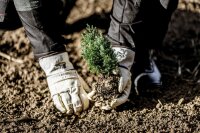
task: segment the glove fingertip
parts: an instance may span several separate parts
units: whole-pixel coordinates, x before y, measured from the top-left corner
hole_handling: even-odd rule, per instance
[[[118,89],[119,93],[122,93],[123,89],[123,78],[120,78],[119,83]]]
[[[75,113],[76,115],[80,115],[80,112],[82,112],[82,106],[74,108]]]
[[[111,105],[111,109],[112,107],[113,109],[117,107],[117,102],[118,104],[117,99],[113,99],[115,100],[112,100],[110,104]]]
[[[65,113],[66,111],[65,106],[64,108],[64,104],[63,106],[60,100],[62,99],[58,98],[60,97],[56,95],[56,96],[51,97],[53,98],[54,105],[60,112]]]
[[[91,91],[91,92],[87,94],[89,100],[93,100],[93,97],[96,93],[96,91],[95,90]]]
[[[80,87],[80,91],[79,98],[80,98],[83,110],[86,110],[89,106],[89,99],[86,92],[85,91],[82,87]]]
[[[80,94],[80,96],[82,104],[82,109],[85,110],[89,108],[89,100],[84,94]]]

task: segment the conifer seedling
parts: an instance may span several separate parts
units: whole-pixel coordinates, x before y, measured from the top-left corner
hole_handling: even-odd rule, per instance
[[[90,71],[95,74],[99,77],[100,81],[94,82],[92,86],[93,86],[96,91],[96,94],[94,100],[102,105],[99,106],[110,106],[107,104],[109,104],[111,100],[118,97],[119,96],[118,89],[118,84],[119,78],[116,55],[115,54],[111,47],[110,43],[101,32],[97,30],[97,28],[88,25],[86,28],[85,32],[83,32],[81,41],[82,55],[86,62],[88,66]]]
[[[101,32],[97,30],[97,28],[88,25],[85,32],[82,35],[81,45],[82,49],[82,53],[83,57],[86,61],[89,67],[89,70],[93,73],[98,74],[109,75],[113,73],[113,71],[116,71],[117,67],[117,60],[113,50],[112,50],[110,42],[105,38]]]

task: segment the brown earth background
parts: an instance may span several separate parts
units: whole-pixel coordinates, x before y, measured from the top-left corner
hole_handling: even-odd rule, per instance
[[[172,133],[179,132],[191,132],[200,133],[200,40],[200,0],[180,0],[178,8],[173,15],[166,38],[160,51],[155,53],[154,57],[163,75],[163,88],[158,91],[153,92],[147,88],[138,96],[133,92],[130,97],[130,100],[118,109],[106,112],[93,107],[83,113],[79,116],[68,116],[57,111],[52,102],[47,86],[44,73],[39,66],[39,64],[34,60],[29,41],[27,39],[23,28],[17,28],[10,30],[0,30],[0,51],[10,56],[14,59],[18,59],[23,61],[23,63],[18,63],[15,61],[6,59],[0,55],[0,132],[36,132],[40,133],[51,132],[140,132],[168,132]],[[112,0],[76,0],[73,5],[66,20],[66,24],[63,33],[64,38],[68,40],[66,48],[70,55],[70,59],[78,71],[90,85],[97,78],[88,71],[85,61],[82,59],[80,49],[80,35],[84,30],[87,23],[98,27],[103,32],[107,30],[109,23],[109,13],[111,9]]]

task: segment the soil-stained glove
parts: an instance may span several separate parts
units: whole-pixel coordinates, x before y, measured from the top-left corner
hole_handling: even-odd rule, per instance
[[[122,94],[119,98],[112,100],[111,104],[111,108],[115,108],[120,105],[126,102],[127,101],[130,94],[131,88],[131,83],[132,85],[131,78],[131,74],[130,70],[133,64],[135,56],[135,52],[129,49],[121,47],[113,47],[114,53],[116,54],[117,60],[119,64],[119,71],[120,77],[118,90],[120,94],[121,92]]]
[[[76,113],[74,114],[79,114],[82,110],[86,110],[89,106],[89,100],[90,98],[85,91],[85,88],[88,92],[89,88],[82,78],[80,77],[76,71],[75,71],[73,66],[69,60],[68,54],[64,51],[63,53],[51,55],[47,57],[42,58],[38,61],[41,67],[44,71],[47,77],[47,81],[53,101],[57,109],[64,113],[71,114]]]
[[[119,92],[123,94],[118,98],[113,100],[112,100],[111,104],[111,108],[115,108],[120,105],[126,102],[127,101],[130,94],[132,82],[131,79],[131,74],[130,70],[133,64],[135,56],[135,52],[129,49],[121,47],[113,47],[114,53],[116,54],[117,60],[119,64],[119,71],[120,77],[118,89]]]

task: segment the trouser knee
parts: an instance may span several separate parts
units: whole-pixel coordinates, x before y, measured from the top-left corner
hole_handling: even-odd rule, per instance
[[[167,1],[161,0],[114,0],[113,5],[113,7],[111,15],[111,20],[110,27],[108,31],[108,36],[115,44],[119,44],[124,45],[130,47],[145,47],[143,46],[150,47],[154,47],[160,45],[166,33],[171,16],[173,12],[176,8],[178,3],[178,0],[165,0]]]

